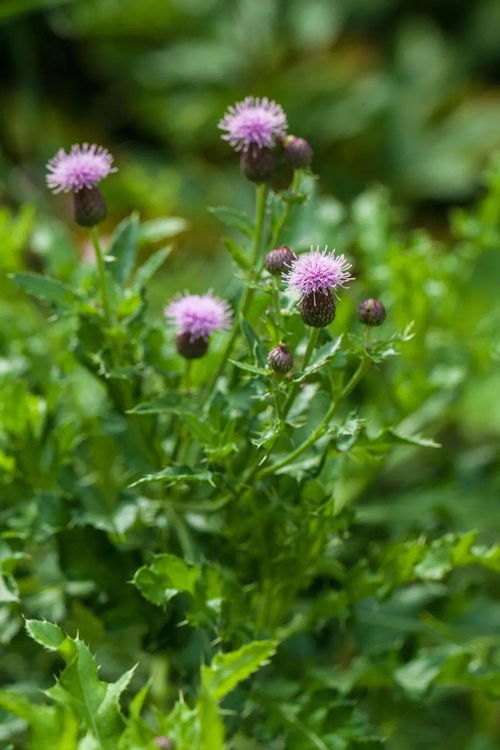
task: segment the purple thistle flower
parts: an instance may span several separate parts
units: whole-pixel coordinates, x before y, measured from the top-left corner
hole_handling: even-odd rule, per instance
[[[334,290],[338,287],[343,287],[353,278],[349,272],[351,265],[343,255],[335,256],[334,252],[327,252],[327,246],[322,253],[318,246],[315,250],[311,249],[309,253],[299,256],[296,261],[290,264],[290,269],[284,277],[289,287],[299,291],[302,299],[307,295]]]
[[[281,106],[265,97],[261,98],[250,96],[228,108],[226,113],[219,123],[219,128],[228,132],[220,137],[229,142],[236,151],[246,152],[250,147],[269,148],[274,145],[274,138],[286,134],[287,122],[286,116]]]
[[[90,145],[86,143],[81,146],[74,144],[68,154],[62,149],[48,162],[47,167],[49,173],[46,178],[47,184],[54,193],[69,192],[77,193],[84,188],[90,189],[111,173],[116,172],[116,168],[112,167],[113,157],[105,148],[94,144]]]
[[[226,329],[230,326],[231,316],[231,311],[228,303],[214,296],[210,292],[204,295],[185,294],[174,299],[165,309],[165,314],[177,327],[178,335],[189,334],[190,340],[207,339],[212,331]]]

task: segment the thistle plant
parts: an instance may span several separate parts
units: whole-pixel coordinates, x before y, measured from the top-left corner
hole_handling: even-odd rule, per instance
[[[7,689],[0,691],[0,708],[23,721],[9,724],[1,737],[21,738],[21,747],[69,750],[203,750],[281,748],[405,747],[400,713],[412,714],[415,698],[445,702],[453,685],[472,703],[500,690],[497,643],[456,630],[454,616],[463,606],[465,589],[480,608],[491,576],[500,572],[500,547],[478,545],[478,534],[451,522],[443,534],[443,509],[429,500],[436,487],[449,488],[449,467],[433,437],[452,433],[463,382],[484,364],[477,341],[490,339],[489,328],[458,329],[455,311],[481,252],[500,242],[496,212],[500,199],[498,172],[478,209],[454,217],[455,251],[446,255],[426,234],[405,233],[383,192],[369,189],[347,212],[320,191],[311,170],[312,148],[301,136],[290,136],[285,111],[272,100],[249,97],[229,109],[219,124],[255,191],[253,219],[233,209],[213,209],[228,226],[227,248],[235,271],[235,286],[219,289],[217,278],[195,279],[190,290],[162,300],[163,315],[149,306],[148,283],[167,261],[172,247],[148,248],[148,237],[171,242],[170,222],[126,217],[104,244],[98,229],[107,212],[97,183],[117,171],[110,152],[99,146],[74,146],[49,161],[47,182],[52,191],[72,193],[75,222],[89,229],[96,254],[96,268],[76,264],[60,278],[15,267],[13,282],[37,301],[28,314],[21,330],[11,316],[13,372],[4,376],[0,460],[7,474],[5,525],[0,557],[1,642],[19,655],[5,663]],[[23,672],[20,686],[11,686],[19,664]],[[413,513],[416,492],[423,511]],[[475,579],[460,570],[474,565]],[[34,685],[46,691],[33,699]],[[477,226],[487,226],[480,243]],[[56,685],[46,689],[55,670]]]

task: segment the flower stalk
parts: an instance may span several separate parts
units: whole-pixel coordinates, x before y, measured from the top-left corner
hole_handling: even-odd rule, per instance
[[[106,323],[108,326],[112,325],[112,313],[109,298],[104,257],[100,242],[98,230],[96,226],[90,227],[90,238],[95,251],[99,280],[101,299],[104,316]]]
[[[333,400],[323,419],[317,427],[306,440],[305,440],[290,453],[283,458],[259,471],[256,475],[260,478],[276,472],[291,463],[316,442],[321,437],[328,425],[338,405],[344,398],[348,396],[362,378],[369,368],[370,360],[367,356],[363,356],[359,364],[357,369],[347,384],[336,399]]]

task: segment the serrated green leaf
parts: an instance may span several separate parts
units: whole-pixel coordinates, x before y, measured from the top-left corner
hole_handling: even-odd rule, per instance
[[[281,423],[278,419],[269,426],[264,430],[256,434],[251,438],[251,442],[258,448],[270,444],[279,433],[282,427]]]
[[[178,217],[162,217],[144,222],[140,225],[138,238],[141,243],[164,241],[186,230],[189,225],[185,218]]]
[[[73,306],[81,300],[80,296],[69,287],[54,279],[36,273],[24,272],[22,273],[16,273],[11,275],[12,280],[22,289],[29,294],[43,301],[58,305],[69,307]]]
[[[403,442],[417,446],[433,448],[439,448],[442,446],[433,440],[422,436],[418,434],[410,435],[395,427],[393,428],[388,428],[387,432]]]
[[[396,680],[401,686],[408,693],[415,699],[421,697],[428,689],[439,673],[444,660],[443,656],[439,654],[428,653],[396,669],[394,673]]]
[[[173,246],[170,245],[162,248],[153,254],[139,267],[134,276],[132,288],[139,291],[144,288],[149,281],[159,269],[171,253]]]
[[[309,365],[303,371],[293,378],[295,381],[300,382],[310,375],[327,365],[329,361],[333,358],[340,347],[343,339],[343,335],[341,335],[336,339],[332,340],[317,350],[315,352]]]
[[[26,629],[29,635],[39,644],[50,650],[58,650],[62,645],[66,639],[66,637],[62,630],[54,624],[46,621],[32,620],[26,620]]]
[[[133,750],[145,747],[149,748],[156,732],[141,718],[141,713],[151,685],[147,683],[134,697],[131,701],[129,706],[128,713],[127,727],[120,739],[119,750]]]
[[[19,598],[15,581],[12,577],[8,576],[9,584],[11,585],[7,585],[6,577],[0,572],[0,603],[18,602]]]
[[[263,368],[251,365],[247,363],[241,362],[232,359],[228,359],[229,362],[236,367],[252,374],[267,377],[269,377],[270,372]]]
[[[266,351],[262,342],[250,324],[245,319],[241,319],[240,322],[241,328],[249,347],[250,351],[252,354],[257,365],[263,368],[266,368]]]
[[[105,683],[99,680],[97,666],[88,646],[78,639],[71,639],[74,647],[74,656],[62,673],[56,685],[48,690],[47,694],[57,703],[68,708],[77,716],[84,726],[90,729],[101,750],[116,750],[118,740],[123,731],[125,724],[119,705],[118,698],[131,677],[133,670],[128,671],[116,684]]]
[[[174,413],[179,414],[180,410],[182,413],[182,400],[180,398],[178,393],[170,393],[170,392],[149,401],[140,403],[128,411],[128,413],[137,414],[151,414]]]
[[[242,250],[236,242],[230,238],[224,237],[223,241],[234,262],[241,268],[245,270],[249,269],[251,266],[251,261],[247,258]]]
[[[254,230],[253,224],[246,214],[235,209],[224,207],[210,207],[208,210],[216,216],[222,222],[227,225],[237,229],[244,234],[253,238]]]
[[[77,747],[78,723],[76,719],[70,711],[62,707],[33,703],[25,696],[11,691],[0,691],[0,707],[27,722],[30,729],[30,750],[73,750]]]
[[[212,478],[211,472],[207,471],[197,472],[193,472],[186,466],[177,466],[173,467],[168,467],[158,472],[143,476],[128,486],[132,488],[142,484],[151,482],[162,481],[174,484],[182,482],[193,483],[200,483],[211,482]]]
[[[123,284],[129,277],[133,269],[137,253],[139,233],[139,221],[136,214],[133,214],[119,224],[112,238],[110,247],[108,253],[114,260],[110,267],[112,276],[118,284]]]
[[[278,645],[278,641],[255,641],[245,645],[237,650],[223,654],[217,654],[210,665],[202,667],[202,684],[218,702],[242,681],[248,678],[251,674],[262,666],[274,653]]]
[[[31,720],[34,710],[34,708],[29,699],[23,695],[12,691],[0,690],[0,707],[13,714],[29,722]]]
[[[134,575],[133,582],[145,598],[157,605],[163,605],[179,592],[193,593],[195,585],[201,573],[201,569],[197,566],[186,562],[180,558],[170,554],[165,553],[154,557],[152,564],[140,567]]]

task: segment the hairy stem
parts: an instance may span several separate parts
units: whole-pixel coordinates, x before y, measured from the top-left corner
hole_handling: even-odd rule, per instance
[[[267,188],[265,184],[259,184],[256,189],[255,226],[252,260],[252,267],[254,271],[258,268],[260,269],[254,280],[258,282],[261,269],[259,265],[262,241],[264,232],[266,210],[267,194]],[[238,320],[237,319],[225,348],[221,356],[219,365],[215,373],[206,390],[202,403],[206,403],[211,395],[215,387],[218,380],[222,373],[231,354],[239,332]],[[246,286],[241,297],[239,308],[235,317],[245,317],[255,292],[253,287]]]
[[[292,205],[292,201],[288,201],[280,218],[276,223],[271,236],[271,246],[272,248],[276,247],[281,232],[289,216]],[[290,193],[295,193],[299,190],[302,171],[299,168],[294,171],[293,179],[290,188]]]
[[[333,400],[323,419],[318,426],[307,439],[302,442],[297,448],[280,460],[261,470],[258,474],[261,477],[271,474],[281,468],[291,463],[309,448],[320,438],[330,421],[338,404],[350,393],[361,379],[369,367],[370,361],[365,355],[361,360],[357,369],[347,384],[341,392],[337,399]]]
[[[316,345],[319,334],[319,328],[311,327],[310,333],[302,364],[302,370],[304,370],[308,365]],[[300,382],[294,382],[291,387],[284,405],[283,412],[283,417],[285,419],[295,399],[300,388]]]
[[[95,226],[90,229],[90,238],[95,251],[98,271],[102,305],[105,319],[108,326],[112,324],[112,314],[109,299],[104,260],[104,255],[101,246],[97,227]]]

